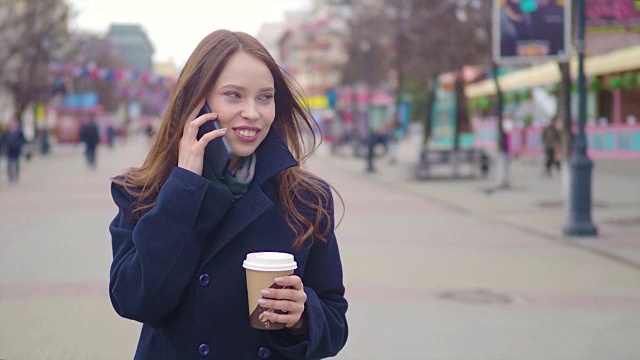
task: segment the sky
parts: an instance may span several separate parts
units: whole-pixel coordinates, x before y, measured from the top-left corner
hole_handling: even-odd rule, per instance
[[[154,60],[159,61],[173,60],[178,66],[182,66],[192,51],[202,38],[216,29],[225,28],[230,30],[243,31],[255,36],[262,23],[281,22],[286,11],[307,9],[310,4],[309,0],[67,0],[76,14],[70,23],[72,29],[82,29],[104,34],[111,23],[138,23],[145,29],[155,49]]]

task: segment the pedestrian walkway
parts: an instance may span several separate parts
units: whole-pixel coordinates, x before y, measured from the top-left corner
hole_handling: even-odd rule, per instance
[[[353,360],[397,359],[442,360],[530,359],[543,360],[631,360],[640,353],[640,271],[614,259],[578,249],[489,217],[417,191],[410,186],[440,186],[441,191],[456,189],[457,183],[411,182],[409,155],[395,168],[378,163],[379,173],[366,175],[363,162],[333,158],[321,150],[308,162],[311,169],[337,187],[345,201],[346,213],[336,232],[343,261],[350,331],[347,345],[336,359]],[[109,177],[142,162],[147,146],[143,141],[132,140],[111,150],[99,148],[96,171],[87,170],[82,153],[71,147],[56,147],[48,158],[37,156],[25,166],[21,184],[0,188],[0,359],[23,360],[131,360],[141,325],[119,317],[112,308],[107,291],[111,249],[107,226],[117,210],[109,195]],[[403,176],[389,181],[393,173]],[[342,208],[337,204],[338,219]]]
[[[569,211],[566,207],[565,194],[561,177],[557,174],[550,178],[543,176],[543,160],[516,159],[511,162],[510,171],[511,187],[507,189],[496,189],[493,173],[486,179],[450,179],[450,165],[440,165],[432,171],[438,176],[431,180],[417,180],[416,173],[419,160],[420,144],[414,139],[406,139],[399,144],[397,165],[391,165],[387,158],[375,159],[376,172],[370,178],[380,182],[396,186],[490,221],[505,223],[526,231],[541,235],[550,240],[557,241],[605,256],[614,258],[631,266],[640,268],[640,192],[637,187],[640,182],[640,160],[595,159],[592,181],[592,219],[598,230],[598,236],[593,238],[577,238],[563,236],[563,229],[568,221]],[[357,173],[365,171],[365,160],[344,155],[339,156],[329,155],[328,146],[322,146],[319,153],[332,159],[337,166]],[[466,169],[463,164],[462,173],[470,173],[473,169]]]

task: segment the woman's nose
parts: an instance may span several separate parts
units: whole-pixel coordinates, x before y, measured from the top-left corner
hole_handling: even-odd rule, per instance
[[[241,116],[246,119],[251,120],[255,120],[259,118],[259,114],[257,110],[255,102],[249,100],[241,113]]]

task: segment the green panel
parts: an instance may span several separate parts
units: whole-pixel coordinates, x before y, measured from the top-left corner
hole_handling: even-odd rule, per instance
[[[635,131],[631,133],[631,150],[634,151],[640,152],[640,131]]]
[[[618,138],[617,147],[619,151],[631,151],[632,133],[626,132],[621,132],[619,133],[618,134]]]
[[[605,147],[604,146],[604,138],[601,133],[595,133],[590,136],[592,144],[592,149],[596,151],[603,151]]]
[[[387,107],[382,105],[370,105],[369,110],[369,116],[371,129],[374,131],[381,131],[384,129],[385,123],[387,116]]]
[[[432,146],[444,148],[453,148],[454,142],[454,136],[440,136],[432,139],[431,144]],[[473,148],[474,144],[474,138],[473,134],[469,133],[464,133],[460,135],[460,148]]]
[[[592,144],[591,145],[593,150],[598,151],[615,151],[616,149],[615,134],[612,132],[597,132],[599,133],[594,133],[590,136]]]
[[[604,147],[606,151],[616,151],[615,134],[612,132],[609,132],[602,134],[603,139]]]
[[[435,146],[438,147],[452,147],[453,145],[453,140],[451,136],[442,136],[440,137],[434,138],[431,143]]]
[[[471,133],[462,133],[460,137],[460,144],[462,148],[472,148],[474,145],[474,135]]]
[[[535,0],[521,0],[520,5],[520,7],[524,13],[530,13],[536,10],[537,6],[537,4]]]

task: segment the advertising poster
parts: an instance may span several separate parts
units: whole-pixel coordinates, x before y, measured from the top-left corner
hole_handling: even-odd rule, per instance
[[[567,60],[570,54],[571,0],[494,0],[493,17],[493,51],[495,61],[500,64],[528,64],[545,61],[560,61]]]

